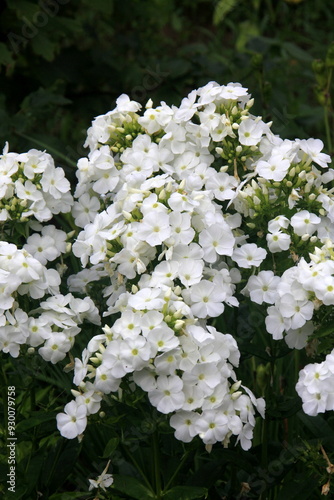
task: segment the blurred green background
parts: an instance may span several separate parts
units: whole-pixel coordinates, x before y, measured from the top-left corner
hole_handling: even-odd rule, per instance
[[[157,106],[161,100],[177,105],[187,92],[212,80],[222,84],[238,81],[250,91],[257,101],[253,112],[274,121],[273,131],[287,138],[321,137],[326,143],[327,151],[331,149],[329,132],[332,128],[330,95],[331,67],[315,60],[324,60],[333,40],[334,11],[329,0],[161,0],[8,0],[1,1],[0,79],[0,149],[8,139],[12,151],[20,152],[35,147],[48,150],[62,167],[73,168],[77,159],[87,153],[82,147],[87,129],[93,117],[111,110],[120,93],[126,93],[143,104],[151,97]],[[327,120],[327,137],[325,127],[324,114]]]

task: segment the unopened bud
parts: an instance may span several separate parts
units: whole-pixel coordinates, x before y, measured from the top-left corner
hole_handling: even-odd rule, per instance
[[[251,98],[246,105],[246,108],[249,109],[254,105],[254,98]]]
[[[242,382],[241,380],[236,382],[231,386],[230,391],[230,392],[234,392],[237,391],[240,387]]]
[[[153,102],[151,98],[147,101],[145,108],[147,109],[151,109],[153,105]]]
[[[179,330],[183,328],[185,324],[185,321],[183,320],[177,320],[175,323],[174,328],[175,330]]]

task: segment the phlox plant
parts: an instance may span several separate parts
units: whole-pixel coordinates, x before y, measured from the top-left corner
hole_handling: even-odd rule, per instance
[[[0,349],[15,359],[23,355],[38,356],[55,368],[60,362],[72,376],[73,388],[63,409],[59,409],[56,419],[59,434],[69,440],[85,441],[90,424],[104,419],[118,404],[138,408],[164,422],[164,432],[190,447],[195,441],[208,456],[213,448],[238,448],[249,453],[257,426],[270,417],[265,408],[275,370],[275,342],[285,354],[291,350],[320,355],[319,362],[299,361],[294,382],[305,414],[312,416],[334,409],[334,343],[331,333],[334,299],[334,171],[319,139],[285,140],[274,134],[269,123],[252,114],[253,98],[238,82],[221,85],[213,81],[186,96],[178,107],[148,101],[144,109],[126,95],[120,95],[113,110],[94,119],[84,142],[90,153],[78,162],[74,189],[48,153],[32,149],[26,153],[12,153],[7,144],[0,159],[1,223],[0,262],[1,297],[0,304]],[[252,376],[241,377],[244,346],[237,316],[250,314],[257,311],[256,335],[248,343],[249,353],[259,352],[257,335],[268,340],[259,357],[267,361],[271,376],[261,385],[260,371],[268,369],[253,359]],[[149,492],[134,498],[180,498],[174,479],[168,480],[156,469],[154,485],[146,484]],[[111,490],[129,492],[119,478],[115,481],[106,467],[98,479],[90,479],[90,488],[106,499]],[[181,498],[205,498],[204,489],[191,492]],[[114,445],[108,456],[113,466]]]

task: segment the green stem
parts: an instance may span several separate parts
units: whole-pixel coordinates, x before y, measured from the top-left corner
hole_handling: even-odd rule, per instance
[[[271,0],[266,0],[266,2],[270,17],[270,19],[273,25],[277,24],[276,23],[276,14]]]
[[[161,498],[162,487],[161,483],[160,462],[159,447],[158,438],[158,434],[156,430],[153,434],[153,444],[154,466],[154,474],[155,480],[156,496],[157,500],[160,500]]]
[[[189,452],[186,452],[180,462],[178,466],[171,477],[168,481],[164,489],[164,492],[166,492],[173,482],[178,473],[181,469],[189,455]]]
[[[122,447],[126,456],[128,457],[137,469],[149,489],[154,493],[151,483],[150,483],[142,469],[132,454],[129,453],[124,445]]]
[[[324,121],[326,133],[327,145],[328,149],[331,154],[332,151],[332,147],[331,134],[329,120],[329,111],[327,107],[325,105],[324,110]]]
[[[330,88],[332,77],[332,75],[333,71],[331,67],[328,74],[327,85],[325,91],[325,95],[324,116],[324,121],[326,134],[327,144],[328,149],[330,154],[332,153],[332,148],[331,129],[329,121],[329,116],[331,104],[330,93]]]

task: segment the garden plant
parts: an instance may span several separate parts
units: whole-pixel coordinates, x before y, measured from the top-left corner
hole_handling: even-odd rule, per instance
[[[286,140],[271,132],[271,124],[252,114],[253,99],[240,83],[209,83],[185,96],[178,108],[162,102],[156,107],[150,98],[144,108],[122,93],[113,110],[94,119],[86,137],[89,155],[78,160],[77,181],[73,197],[65,174],[48,153],[34,149],[24,153],[10,152],[7,143],[1,157],[1,204],[2,238],[0,250],[2,308],[1,351],[18,360],[17,373],[33,370],[45,383],[54,373],[67,372],[68,402],[61,409],[46,388],[36,394],[16,394],[14,382],[8,379],[8,445],[14,444],[15,435],[35,427],[35,443],[25,464],[25,450],[18,447],[18,467],[27,467],[34,450],[49,454],[55,445],[44,432],[57,421],[56,453],[64,453],[62,446],[78,454],[79,448],[59,442],[59,435],[82,446],[85,441],[93,448],[104,442],[100,457],[105,466],[98,477],[89,479],[90,489],[97,489],[97,498],[178,498],[207,498],[212,485],[223,493],[239,487],[239,496],[259,497],[264,486],[250,477],[246,451],[257,444],[265,455],[268,427],[277,413],[286,411],[283,447],[294,459],[280,466],[278,477],[308,450],[290,449],[292,432],[288,418],[302,404],[301,420],[334,409],[332,318],[334,299],[333,171],[320,139]],[[214,476],[214,464],[239,460],[239,448],[246,465],[242,465],[231,482]],[[13,427],[15,404],[37,405],[47,407]],[[187,484],[197,469],[211,470],[213,484]],[[290,398],[284,387],[284,371],[294,378],[298,398]],[[321,444],[326,479],[322,492],[329,491],[332,466]],[[26,492],[34,488],[8,476],[9,492]],[[316,351],[322,361],[305,363],[299,352],[312,356]],[[188,478],[179,480],[189,460],[196,464]],[[79,491],[49,498],[84,498]],[[278,381],[280,398],[272,396]],[[218,457],[211,463],[212,451],[217,449]],[[163,466],[163,454],[168,455],[168,465]],[[49,414],[49,404],[58,411]],[[143,461],[153,469],[149,474]]]
[[[111,0],[5,0],[0,8],[0,270],[0,495],[7,500],[202,500],[275,500],[316,499],[333,496],[334,448],[334,250],[333,87],[334,47],[330,37],[334,18],[329,3],[306,0],[163,0],[118,2]]]

